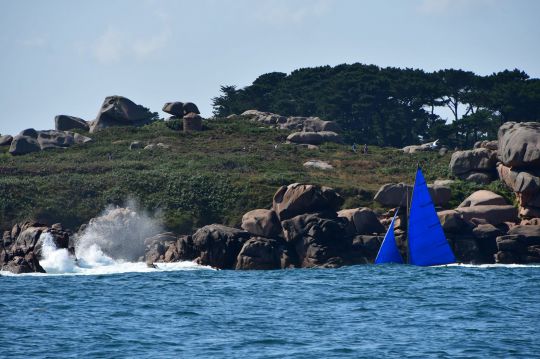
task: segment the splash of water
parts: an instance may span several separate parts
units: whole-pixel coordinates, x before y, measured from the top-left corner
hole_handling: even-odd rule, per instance
[[[156,268],[149,268],[146,263],[138,260],[144,255],[144,240],[163,231],[157,220],[145,213],[128,208],[108,207],[100,217],[92,219],[82,233],[75,237],[75,256],[71,255],[67,249],[58,249],[50,233],[43,233],[40,238],[43,242],[41,263],[47,274],[108,274],[132,272],[171,271],[178,270],[211,269],[208,267],[200,266],[192,262],[159,263]]]
[[[159,221],[147,214],[139,210],[133,210],[137,207],[133,204],[126,208],[110,207],[106,209],[102,215],[96,218],[92,219],[82,233],[75,238],[75,245],[77,257],[91,262],[96,260],[101,261],[104,255],[109,258],[116,260],[133,261],[137,261],[144,256],[144,240],[163,231]]]

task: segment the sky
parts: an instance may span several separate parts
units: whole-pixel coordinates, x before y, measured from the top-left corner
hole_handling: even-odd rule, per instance
[[[276,71],[289,73],[297,68],[357,62],[385,66],[420,68],[429,71],[447,68],[459,68],[485,75],[506,69],[517,68],[536,78],[540,77],[540,1],[532,0],[225,0],[101,0],[83,1],[61,0],[0,0],[0,134],[16,134],[25,128],[54,129],[54,117],[62,113],[89,120],[94,120],[105,96],[122,95],[165,116],[161,109],[164,103],[171,101],[196,102],[204,117],[212,116],[211,98],[219,95],[220,85],[248,86],[261,74]]]

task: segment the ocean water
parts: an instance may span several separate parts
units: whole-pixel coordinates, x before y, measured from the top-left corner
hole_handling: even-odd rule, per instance
[[[540,266],[457,266],[422,268],[404,265],[354,266],[337,269],[305,269],[274,271],[219,271],[186,262],[164,265],[152,270],[143,263],[125,263],[108,258],[96,249],[85,262],[75,263],[62,251],[51,249],[44,262],[46,269],[54,274],[11,275],[0,272],[1,313],[0,336],[0,357],[19,358],[368,358],[376,357],[415,358],[531,358],[540,356]]]

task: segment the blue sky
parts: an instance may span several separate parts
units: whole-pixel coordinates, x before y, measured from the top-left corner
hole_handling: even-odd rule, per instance
[[[49,129],[54,127],[54,116],[60,114],[74,115],[89,120],[95,117],[105,96],[122,95],[155,111],[160,111],[163,103],[170,101],[194,101],[205,117],[211,115],[211,98],[219,94],[220,85],[246,86],[261,74],[274,71],[289,72],[300,67],[359,62],[387,66],[422,68],[429,71],[445,68],[462,68],[481,74],[516,68],[522,69],[532,77],[540,77],[540,1],[530,0],[289,0],[176,0],[102,0],[82,1],[54,0],[0,0],[0,134],[15,134],[26,128]]]

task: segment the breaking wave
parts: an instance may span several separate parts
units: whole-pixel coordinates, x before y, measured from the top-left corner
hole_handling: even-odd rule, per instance
[[[136,209],[136,205],[132,205],[126,208],[110,207],[105,210],[102,215],[91,220],[86,227],[74,237],[75,254],[71,253],[65,248],[57,249],[53,236],[48,233],[43,233],[40,238],[43,242],[41,265],[48,274],[58,275],[73,274],[85,274],[92,275],[121,273],[205,269],[212,269],[209,267],[201,266],[189,261],[170,263],[158,263],[153,267],[149,267],[144,261],[145,244],[144,240],[164,231],[159,221],[146,213]]]

